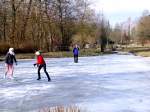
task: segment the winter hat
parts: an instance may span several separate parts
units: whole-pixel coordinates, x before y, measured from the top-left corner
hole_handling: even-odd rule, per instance
[[[41,52],[37,51],[36,50],[35,55],[39,56],[37,55],[40,55],[40,53]]]
[[[9,53],[13,55],[15,55],[14,50],[14,48],[9,48]]]
[[[13,52],[14,50],[14,48],[8,48],[10,49],[8,50]]]

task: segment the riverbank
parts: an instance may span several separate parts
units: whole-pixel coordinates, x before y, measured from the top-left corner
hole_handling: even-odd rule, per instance
[[[146,57],[150,57],[150,47],[129,47],[127,48],[121,49],[121,51],[132,53],[135,55],[140,56]]]
[[[144,51],[140,52],[136,52],[135,55],[146,57],[150,57],[150,51]]]
[[[125,48],[117,50],[117,51],[126,52],[133,53],[135,55],[146,57],[150,57],[150,47],[129,47]],[[83,49],[81,50],[80,51],[80,55],[79,55],[80,57],[89,56],[95,56],[109,54],[115,53],[110,51],[104,53],[100,52],[100,49]],[[69,57],[73,57],[73,55],[72,51],[67,51],[69,52],[53,52],[43,53],[43,56],[46,58],[56,58]],[[34,53],[17,53],[16,56],[17,59],[34,59],[35,57]],[[6,55],[1,55],[0,57],[0,61],[3,61],[5,56]]]
[[[69,52],[54,52],[42,53],[45,58],[56,58],[69,57],[73,57],[73,55],[72,51],[67,51]],[[100,49],[83,49],[81,50],[80,51],[80,55],[78,55],[82,57],[87,56],[96,56],[104,54],[110,54],[111,52],[102,53],[101,54]],[[17,53],[16,56],[17,59],[31,59],[35,58],[35,57],[34,53],[27,53],[21,54],[23,53]],[[4,60],[5,55],[1,55],[0,57],[0,61]]]

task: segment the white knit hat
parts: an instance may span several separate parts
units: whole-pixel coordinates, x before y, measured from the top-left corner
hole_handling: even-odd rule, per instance
[[[37,51],[36,50],[35,55],[39,56],[37,55],[40,55],[40,53],[41,52]]]
[[[14,52],[14,48],[9,48],[10,53],[11,52]]]
[[[14,50],[14,48],[9,48],[9,52],[11,55],[15,55]]]

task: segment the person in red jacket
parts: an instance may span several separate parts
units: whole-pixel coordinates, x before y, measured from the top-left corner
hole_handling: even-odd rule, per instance
[[[48,81],[51,81],[51,79],[46,69],[46,65],[45,61],[43,57],[39,51],[38,50],[35,54],[37,57],[37,62],[33,65],[36,66],[37,64],[38,70],[38,79],[36,80],[40,80],[41,79],[40,70],[43,68],[46,75],[48,79]]]

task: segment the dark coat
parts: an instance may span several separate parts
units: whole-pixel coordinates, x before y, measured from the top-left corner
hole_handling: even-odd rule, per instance
[[[16,56],[9,53],[8,52],[5,58],[5,63],[8,64],[12,65],[14,62],[14,60],[16,64],[17,62],[15,57]]]

